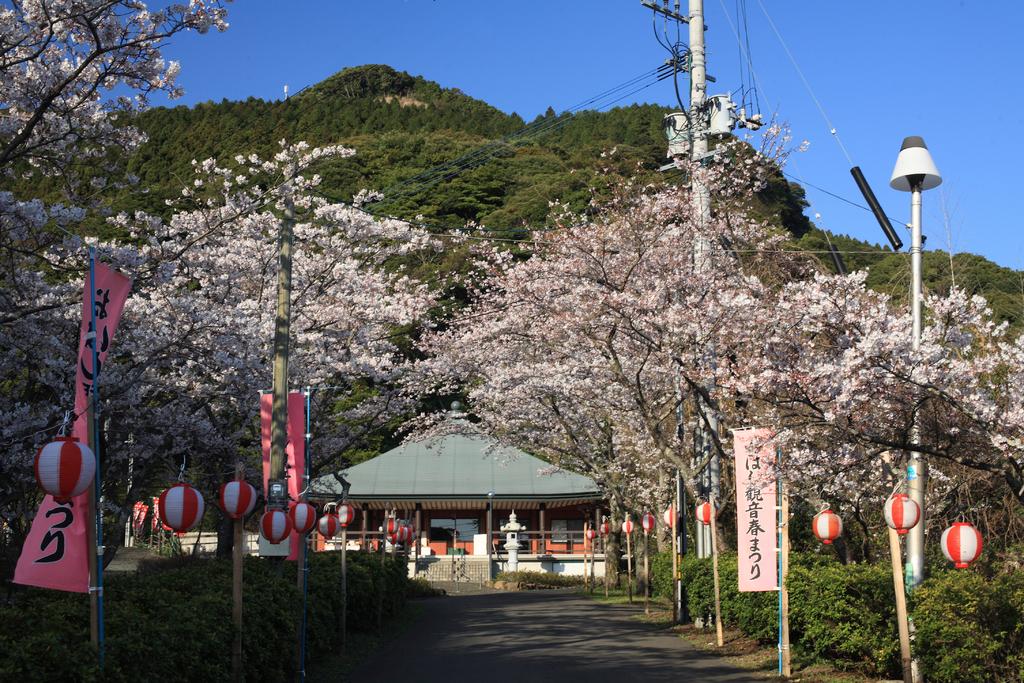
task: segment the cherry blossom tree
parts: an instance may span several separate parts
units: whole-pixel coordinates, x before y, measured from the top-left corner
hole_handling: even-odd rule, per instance
[[[723,411],[726,397],[714,389],[716,377],[727,374],[733,358],[757,336],[760,307],[769,290],[754,274],[760,269],[793,269],[792,258],[778,252],[779,233],[749,216],[746,203],[769,169],[763,158],[727,155],[705,173],[718,209],[709,222],[699,219],[689,189],[656,191],[652,188],[626,187],[618,199],[588,216],[563,216],[552,230],[533,234],[532,255],[525,262],[501,251],[486,255],[482,267],[487,276],[474,290],[472,304],[448,328],[424,342],[431,357],[421,368],[435,390],[452,392],[464,386],[471,410],[487,432],[546,458],[554,465],[590,474],[604,486],[617,517],[627,509],[660,508],[668,494],[659,484],[672,467],[681,469],[690,485],[695,475],[692,449],[678,417],[684,401],[700,395],[710,410]],[[698,418],[707,421],[710,415],[698,410]]]
[[[329,384],[334,387],[329,400],[315,402],[313,464],[319,471],[337,467],[344,452],[412,406],[394,387],[407,365],[397,343],[397,330],[418,321],[434,303],[434,293],[406,273],[408,262],[418,254],[439,246],[424,232],[399,221],[377,220],[355,207],[330,203],[316,196],[320,180],[310,169],[322,160],[353,154],[346,148],[311,149],[302,144],[283,146],[275,158],[239,157],[223,166],[212,160],[196,164],[196,178],[167,222],[142,213],[113,219],[133,244],[98,244],[100,258],[133,277],[134,287],[100,383],[104,422],[106,498],[123,518],[144,489],[163,486],[185,463],[190,479],[211,495],[245,449],[258,454],[258,391],[269,387],[279,211],[287,197],[300,211],[295,233],[292,375],[294,386]],[[35,313],[19,316],[0,328],[14,381],[21,367],[25,391],[0,420],[13,456],[3,462],[5,481],[12,482],[11,500],[30,492],[32,450],[60,419],[73,383],[77,305],[57,305],[66,296],[77,302],[80,282],[51,285],[39,273],[22,273],[25,300],[44,302]],[[81,265],[82,245],[71,239],[45,253],[55,270],[71,270]],[[128,463],[132,462],[132,489],[125,491]],[[45,347],[25,334],[36,334]]]
[[[729,389],[757,400],[771,423],[778,425],[789,463],[788,475],[808,490],[849,500],[887,495],[892,487],[880,474],[884,455],[892,462],[891,470],[898,473],[908,452],[923,452],[931,464],[934,479],[930,506],[953,517],[976,507],[978,500],[962,496],[965,482],[976,483],[979,474],[1001,478],[1017,501],[1024,501],[1024,459],[1021,454],[1020,364],[1024,348],[1020,338],[1009,338],[1006,324],[997,324],[984,300],[955,289],[945,296],[927,296],[921,347],[915,352],[910,344],[909,316],[880,294],[866,289],[862,273],[843,277],[818,276],[811,281],[788,284],[778,292],[760,345],[744,356]]]
[[[207,32],[211,28],[226,29],[226,12],[220,0],[199,0],[167,4],[152,11],[140,0],[14,0],[0,9],[0,87],[5,105],[0,118],[0,169],[9,174],[34,170],[49,174],[61,172],[76,162],[103,158],[112,146],[130,149],[143,140],[141,134],[118,116],[147,106],[149,94],[160,90],[174,97],[182,92],[175,82],[180,65],[163,60],[161,49],[169,38],[183,31]]]

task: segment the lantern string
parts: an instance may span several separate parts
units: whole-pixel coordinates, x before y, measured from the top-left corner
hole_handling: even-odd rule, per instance
[[[73,411],[67,410],[63,414],[62,422],[59,428],[59,436],[64,437],[66,433],[68,427],[71,422],[71,418]]]
[[[179,470],[178,477],[178,481],[180,482],[184,481],[184,474],[186,466],[185,459],[183,455],[182,463]]]

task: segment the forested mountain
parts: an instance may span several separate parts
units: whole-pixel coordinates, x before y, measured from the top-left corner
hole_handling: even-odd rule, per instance
[[[472,220],[499,238],[523,237],[528,227],[544,226],[553,200],[581,211],[593,197],[628,176],[655,183],[678,181],[656,171],[666,160],[661,121],[668,108],[646,104],[560,116],[551,109],[528,124],[518,114],[508,114],[460,92],[380,64],[349,68],[282,101],[246,100],[150,109],[136,121],[149,139],[127,162],[128,170],[139,177],[141,191],[119,190],[108,199],[111,210],[167,213],[166,199],[177,197],[192,175],[192,160],[275,151],[279,140],[305,140],[315,145],[342,144],[356,148],[357,156],[330,163],[323,171],[322,193],[331,199],[348,201],[361,189],[384,191],[384,200],[369,207],[376,213],[423,220],[440,230],[461,227]],[[1024,281],[1021,274],[972,254],[956,254],[951,267],[948,253],[934,251],[924,254],[925,286],[943,292],[953,283],[986,296],[999,317],[1017,324],[1024,321]],[[794,248],[806,250],[831,269],[826,238],[804,215],[804,190],[779,174],[760,195],[762,210],[791,232]],[[832,244],[845,253],[848,269],[869,268],[869,284],[904,299],[909,286],[909,256],[850,238],[831,235]]]

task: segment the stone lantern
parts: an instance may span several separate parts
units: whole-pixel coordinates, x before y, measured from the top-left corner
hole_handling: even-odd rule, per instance
[[[518,533],[525,530],[525,525],[518,523],[516,515],[513,509],[510,515],[508,522],[500,527],[500,531],[506,533],[506,541],[504,547],[508,553],[508,570],[513,572],[518,570],[518,554],[519,550],[522,546],[518,539]]]

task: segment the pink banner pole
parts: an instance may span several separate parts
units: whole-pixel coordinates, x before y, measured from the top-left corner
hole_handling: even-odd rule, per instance
[[[91,412],[93,441],[91,445],[96,459],[95,476],[93,488],[93,505],[95,513],[95,547],[88,548],[87,552],[95,554],[95,559],[91,566],[95,567],[90,593],[92,597],[91,604],[95,613],[96,645],[98,649],[98,661],[101,672],[104,665],[104,648],[103,559],[103,534],[101,496],[101,462],[99,402],[99,385],[100,367],[98,361],[98,329],[96,315],[96,285],[95,248],[90,246],[89,253],[90,277],[90,324],[93,336],[91,341],[92,357]]]

